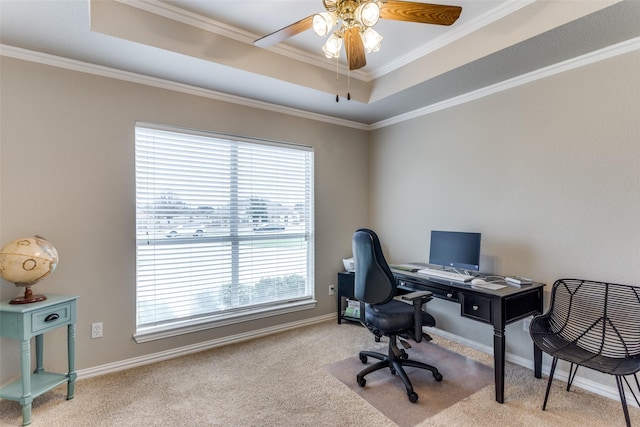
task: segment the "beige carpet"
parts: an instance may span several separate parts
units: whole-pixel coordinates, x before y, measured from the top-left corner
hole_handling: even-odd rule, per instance
[[[339,426],[394,427],[395,423],[327,371],[326,366],[356,355],[361,348],[385,350],[386,342],[375,343],[370,333],[357,324],[337,325],[334,320],[323,323],[219,348],[121,372],[77,381],[75,399],[65,401],[65,387],[61,386],[35,399],[33,411],[33,427],[208,426],[297,426]],[[624,420],[619,402],[598,396],[575,387],[569,392],[564,391],[562,382],[555,383],[547,412],[540,409],[546,383],[545,379],[535,379],[531,371],[508,363],[506,371],[506,400],[502,405],[495,402],[493,383],[421,422],[418,426],[501,426],[553,426],[572,427],[595,426],[624,426]],[[491,366],[491,356],[435,336],[433,341],[442,347]],[[0,426],[19,426],[21,422],[20,406],[15,401],[0,400]],[[633,426],[640,426],[640,408],[631,408]]]
[[[418,344],[412,343],[412,348],[407,351],[411,359],[436,366],[443,377],[442,382],[437,382],[430,371],[409,367],[405,369],[419,398],[415,404],[408,400],[405,387],[399,376],[391,375],[388,368],[367,374],[365,387],[360,387],[356,381],[356,374],[365,367],[379,360],[369,358],[367,365],[362,364],[358,355],[326,366],[328,371],[382,413],[401,427],[412,427],[483,388],[493,382],[493,371],[490,367],[431,343],[422,342]]]

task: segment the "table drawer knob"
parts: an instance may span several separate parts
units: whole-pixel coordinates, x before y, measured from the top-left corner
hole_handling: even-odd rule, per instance
[[[453,296],[453,294],[451,293],[447,293],[447,297],[450,298],[454,297]]]
[[[475,312],[476,311],[479,309],[479,306],[477,305],[473,305],[472,308]]]
[[[55,313],[52,313],[45,317],[44,322],[49,322],[57,320],[60,317],[59,314]]]

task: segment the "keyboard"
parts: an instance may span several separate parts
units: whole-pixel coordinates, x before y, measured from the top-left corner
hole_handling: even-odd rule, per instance
[[[462,283],[468,282],[472,280],[474,276],[458,273],[442,270],[433,269],[429,268],[425,268],[417,271],[417,273],[433,277],[440,278]]]

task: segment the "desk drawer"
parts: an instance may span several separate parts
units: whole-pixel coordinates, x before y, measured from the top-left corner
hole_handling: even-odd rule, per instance
[[[462,293],[461,316],[471,318],[486,323],[492,323],[492,299],[477,295]]]
[[[71,318],[71,303],[65,303],[45,308],[40,310],[35,311],[30,315],[32,316],[31,321],[32,333],[42,332],[50,328],[54,328],[61,324],[64,324],[69,322]]]
[[[415,291],[428,291],[432,292],[433,296],[440,299],[443,299],[454,302],[459,302],[459,294],[457,290],[449,288],[444,287],[440,287],[432,282],[428,284],[422,283],[418,283],[408,280],[402,279],[398,279],[397,282],[398,287],[402,289],[410,292]]]

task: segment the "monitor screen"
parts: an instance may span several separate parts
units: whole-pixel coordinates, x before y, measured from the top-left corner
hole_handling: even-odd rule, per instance
[[[433,230],[431,233],[429,264],[459,268],[477,271],[479,270],[480,250],[480,246],[481,234],[468,232],[438,231]]]

